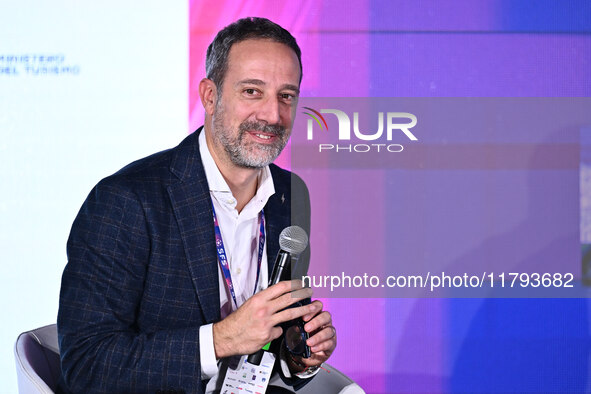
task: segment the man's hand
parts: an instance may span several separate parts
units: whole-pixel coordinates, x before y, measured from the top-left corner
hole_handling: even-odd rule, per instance
[[[336,330],[332,324],[332,318],[330,312],[322,310],[323,306],[321,302],[317,300],[309,305],[316,305],[315,312],[309,313],[303,316],[303,320],[306,322],[304,326],[305,331],[309,333],[311,337],[306,341],[311,351],[311,357],[306,358],[291,356],[294,362],[290,365],[294,371],[298,372],[302,370],[302,366],[307,367],[319,366],[329,358],[336,347],[337,342],[336,335]]]
[[[259,350],[268,343],[282,335],[283,330],[275,325],[304,316],[313,316],[320,312],[322,307],[322,303],[316,302],[301,307],[284,309],[296,302],[312,296],[312,290],[308,288],[302,288],[302,282],[295,281],[282,281],[254,295],[250,298],[234,312],[221,321],[213,325],[213,336],[216,359],[236,355],[244,355],[253,353]]]

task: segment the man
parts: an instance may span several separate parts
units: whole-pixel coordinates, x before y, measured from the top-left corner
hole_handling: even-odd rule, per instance
[[[202,80],[198,89],[206,112],[204,127],[185,139],[179,146],[133,163],[99,183],[89,195],[75,221],[68,242],[68,263],[63,274],[58,325],[63,377],[60,387],[64,391],[92,393],[176,391],[201,393],[219,390],[228,358],[253,353],[274,339],[275,350],[281,346],[282,329],[276,325],[302,316],[310,336],[311,358],[300,358],[281,348],[281,373],[288,384],[300,385],[330,356],[336,345],[336,334],[330,315],[318,300],[303,306],[285,309],[294,302],[311,297],[311,291],[285,281],[264,290],[277,251],[279,231],[294,223],[309,231],[309,202],[306,187],[300,179],[270,164],[283,149],[291,132],[302,74],[300,50],[294,38],[283,28],[263,18],[246,18],[238,21],[219,32],[207,51],[207,78]],[[216,245],[223,245],[224,255],[218,255]],[[222,260],[230,261],[226,270]]]

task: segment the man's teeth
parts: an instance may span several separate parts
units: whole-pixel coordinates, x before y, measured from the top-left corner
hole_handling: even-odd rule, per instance
[[[256,134],[257,137],[264,139],[269,139],[272,137],[270,136],[260,134]]]

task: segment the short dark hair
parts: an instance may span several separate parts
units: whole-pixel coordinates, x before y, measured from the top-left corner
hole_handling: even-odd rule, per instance
[[[270,39],[276,42],[284,44],[291,48],[296,54],[299,62],[300,70],[300,83],[302,78],[303,72],[301,58],[301,51],[295,39],[288,31],[277,24],[265,18],[253,17],[249,17],[240,19],[219,31],[215,38],[209,46],[206,55],[206,76],[215,83],[218,88],[222,86],[228,66],[228,58],[231,47],[237,43],[249,39]]]

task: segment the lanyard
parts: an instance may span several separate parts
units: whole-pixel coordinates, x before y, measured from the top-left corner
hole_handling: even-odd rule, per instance
[[[221,234],[220,228],[212,201],[213,218],[214,222],[216,243],[216,249],[222,272],[233,299],[236,309],[238,306],[230,271],[226,253]],[[254,290],[252,294],[256,293],[257,286],[259,279],[260,272],[265,241],[265,222],[263,210],[261,210],[259,214],[260,229],[259,230],[258,264]]]

